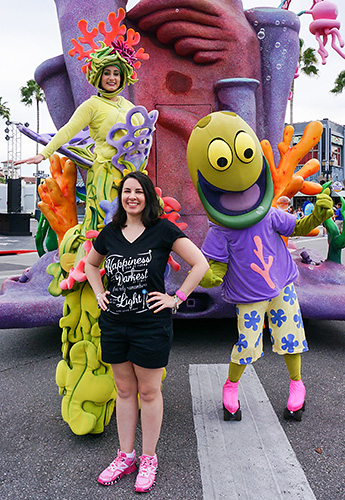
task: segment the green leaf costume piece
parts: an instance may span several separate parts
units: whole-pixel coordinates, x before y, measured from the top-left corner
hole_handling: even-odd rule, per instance
[[[105,427],[109,422],[114,406],[116,394],[111,368],[104,367],[99,360],[98,351],[97,347],[89,341],[82,341],[74,344],[69,353],[69,363],[63,360],[58,364],[56,374],[56,382],[62,388],[64,396],[62,402],[62,414],[63,418],[69,425],[71,429],[75,434],[80,435],[91,433],[101,433]]]
[[[52,263],[46,270],[53,277],[48,290],[54,296],[66,296],[60,325],[62,329],[62,349],[64,360],[58,365],[56,378],[62,397],[62,413],[65,420],[76,434],[101,433],[109,421],[115,402],[116,390],[111,367],[100,360],[100,331],[98,325],[99,310],[95,296],[87,281],[81,282],[70,280],[67,288],[62,290],[61,283],[70,279],[69,271],[76,268],[78,264],[87,254],[83,246],[87,240],[86,233],[91,230],[99,231],[103,228],[105,214],[98,204],[102,200],[112,201],[117,195],[117,181],[122,178],[122,173],[112,165],[111,160],[117,150],[106,142],[106,134],[114,123],[126,121],[126,114],[134,105],[119,95],[117,102],[101,97],[93,96],[80,106],[66,125],[60,129],[48,145],[41,152],[47,158],[85,126],[89,126],[91,137],[96,141],[92,157],[94,162],[87,172],[85,217],[82,224],[78,224],[67,231],[59,247],[60,263]],[[133,125],[140,125],[140,117],[133,116]],[[115,139],[119,138],[125,133],[121,131]]]

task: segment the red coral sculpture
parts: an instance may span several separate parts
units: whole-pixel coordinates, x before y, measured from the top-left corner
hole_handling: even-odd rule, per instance
[[[181,206],[179,202],[175,199],[171,197],[162,197],[162,190],[157,186],[155,189],[158,196],[163,200],[164,206],[164,213],[159,217],[165,218],[177,226],[182,230],[184,230],[189,226],[185,223],[179,223],[177,222],[180,217],[179,211],[181,210]],[[168,263],[174,271],[178,271],[180,269],[180,265],[176,262],[170,253]]]

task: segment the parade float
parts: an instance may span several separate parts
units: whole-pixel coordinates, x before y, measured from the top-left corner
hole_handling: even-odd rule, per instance
[[[42,201],[42,217],[37,238],[41,256],[38,262],[22,276],[6,279],[1,289],[1,328],[32,327],[59,323],[62,329],[63,359],[57,368],[57,382],[63,396],[63,416],[75,433],[101,432],[109,420],[114,405],[115,389],[109,367],[100,362],[97,303],[85,279],[83,263],[93,238],[109,220],[116,205],[116,182],[129,169],[145,169],[155,184],[165,206],[166,215],[177,223],[180,217],[188,236],[200,247],[208,230],[208,220],[189,175],[186,159],[187,142],[196,123],[211,112],[225,110],[235,112],[249,124],[259,139],[272,176],[275,205],[284,196],[290,198],[299,191],[312,196],[322,191],[322,186],[307,180],[320,167],[315,159],[296,172],[299,161],[320,139],[323,127],[317,121],[309,125],[299,143],[291,147],[292,127],[284,128],[285,112],[298,61],[300,17],[289,9],[289,0],[277,8],[258,7],[244,11],[240,0],[195,1],[183,0],[142,0],[126,14],[126,25],[134,27],[126,30],[123,25],[125,1],[108,0],[97,5],[88,1],[83,3],[55,0],[64,53],[44,62],[36,69],[35,79],[44,90],[52,119],[58,130],[68,121],[77,107],[96,92],[81,71],[80,58],[115,34],[134,50],[140,32],[141,53],[150,54],[150,60],[140,68],[140,83],[123,89],[122,95],[139,106],[148,142],[138,155],[131,123],[111,125],[107,138],[108,145],[119,153],[112,161],[112,174],[103,184],[107,188],[96,193],[91,177],[85,174],[91,167],[94,143],[87,130],[83,130],[58,150],[66,159],[53,156],[51,160],[51,177],[40,189]],[[304,318],[345,319],[345,268],[339,263],[345,237],[330,219],[325,224],[329,237],[329,252],[326,261],[318,264],[304,263],[296,250],[293,255],[301,274],[295,284]],[[218,289],[206,290],[199,287],[177,313],[180,318],[212,318],[235,317],[235,308],[224,302]],[[329,1],[314,2],[309,12],[315,20],[323,19],[323,26],[314,32],[323,48],[329,35],[333,46],[342,45],[335,11],[321,11]],[[76,167],[86,184],[87,210],[83,222],[78,224],[75,203]],[[38,134],[20,124],[21,132],[46,146],[55,134]],[[175,291],[178,278],[170,269],[165,280],[168,293]],[[113,139],[117,130],[130,135],[123,142]],[[87,387],[92,387],[95,398],[87,396]],[[172,258],[171,270],[180,266]],[[127,152],[128,141],[134,149]],[[344,58],[341,49],[336,51]]]

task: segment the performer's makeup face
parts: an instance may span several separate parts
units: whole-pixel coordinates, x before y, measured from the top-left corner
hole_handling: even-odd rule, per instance
[[[114,92],[115,91],[120,87],[121,81],[121,74],[119,68],[116,66],[108,66],[103,69],[101,80],[101,87],[105,90],[110,92]]]

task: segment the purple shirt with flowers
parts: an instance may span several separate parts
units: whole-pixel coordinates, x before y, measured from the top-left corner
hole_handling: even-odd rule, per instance
[[[234,229],[222,227],[210,222],[210,227],[202,247],[202,251],[207,258],[229,264],[223,280],[223,299],[235,304],[263,301],[278,296],[282,288],[294,281],[298,275],[298,270],[281,236],[289,236],[293,233],[296,223],[295,216],[272,207],[263,219],[255,225],[245,229]]]

